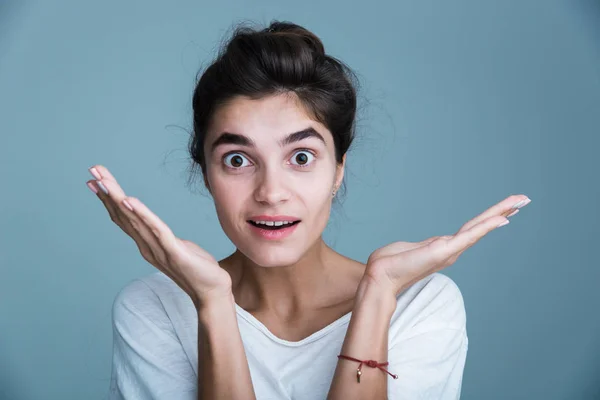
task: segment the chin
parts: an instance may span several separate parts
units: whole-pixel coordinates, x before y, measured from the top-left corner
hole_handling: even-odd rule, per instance
[[[258,246],[254,243],[250,245],[251,249],[246,249],[239,247],[238,248],[243,254],[253,262],[258,265],[265,268],[286,266],[295,264],[300,260],[302,253],[299,248],[286,246],[274,246],[267,244]]]

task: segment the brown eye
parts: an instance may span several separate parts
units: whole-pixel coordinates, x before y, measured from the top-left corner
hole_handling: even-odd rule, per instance
[[[243,164],[243,160],[238,156],[234,156],[236,157],[232,157],[231,162],[232,160],[232,164],[234,167],[238,167],[242,165]]]
[[[228,155],[224,158],[227,166],[227,161],[225,160],[229,159],[231,162],[231,167],[229,168],[239,168],[243,166],[244,166],[243,163],[244,157],[238,153],[233,153]]]
[[[314,158],[314,155],[310,152],[304,150],[300,150],[302,151],[297,152],[295,156],[292,158],[299,164],[295,164],[304,167],[310,164],[309,162],[309,158],[312,157]]]

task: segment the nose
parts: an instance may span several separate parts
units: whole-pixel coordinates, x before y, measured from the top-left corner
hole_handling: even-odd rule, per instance
[[[283,171],[276,170],[276,168],[265,168],[258,178],[258,183],[255,192],[255,200],[258,202],[269,205],[274,205],[289,199],[290,194],[285,184],[285,177]]]

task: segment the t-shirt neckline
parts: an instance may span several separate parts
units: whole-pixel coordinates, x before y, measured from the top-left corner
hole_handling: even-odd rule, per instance
[[[353,311],[351,311],[345,314],[328,325],[306,337],[299,341],[290,341],[280,338],[275,335],[261,322],[250,313],[244,309],[235,302],[235,307],[238,315],[255,327],[276,343],[291,347],[298,347],[315,341],[332,331],[336,327],[349,322]]]

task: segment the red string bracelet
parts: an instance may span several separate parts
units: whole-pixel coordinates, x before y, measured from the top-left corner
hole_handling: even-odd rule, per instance
[[[398,379],[398,375],[391,374],[391,373],[384,368],[381,368],[384,366],[389,364],[389,362],[381,363],[377,363],[377,361],[373,360],[365,360],[365,361],[343,355],[338,355],[338,358],[342,358],[354,361],[360,362],[359,366],[357,370],[357,382],[360,383],[360,377],[362,373],[361,368],[363,363],[369,367],[378,368],[384,371],[390,375],[395,379]]]

